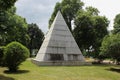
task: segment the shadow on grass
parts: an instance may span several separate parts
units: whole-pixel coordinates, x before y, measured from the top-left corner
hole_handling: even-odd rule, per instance
[[[108,64],[102,63],[100,64],[91,64],[94,66],[106,67],[110,67],[111,66],[115,67],[119,67],[119,65],[112,64]]]
[[[118,65],[106,64],[91,64],[89,65],[48,65],[40,66],[36,65],[36,66],[41,67],[91,67],[95,66],[98,67],[96,66],[101,67],[109,67],[113,66],[114,67],[118,67]]]
[[[0,76],[0,80],[16,80],[14,78],[8,77],[1,75]]]
[[[22,74],[30,72],[29,70],[19,70],[16,72],[11,72],[7,70],[5,70],[4,73],[9,74]]]
[[[120,69],[116,68],[109,68],[111,69],[107,69],[105,70],[116,72],[120,73]]]

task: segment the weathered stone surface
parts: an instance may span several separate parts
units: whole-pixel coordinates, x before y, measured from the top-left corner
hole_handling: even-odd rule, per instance
[[[84,57],[81,52],[71,33],[61,13],[60,14],[60,10],[57,14],[57,15],[49,31],[45,37],[45,40],[44,40],[42,45],[35,59],[33,60],[38,62],[53,61],[76,61],[85,62]]]

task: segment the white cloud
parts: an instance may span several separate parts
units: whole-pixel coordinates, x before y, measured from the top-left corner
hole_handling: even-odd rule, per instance
[[[17,8],[17,14],[21,16],[25,17],[28,23],[35,23],[40,26],[38,27],[43,30],[45,32],[47,32],[48,26],[48,21],[51,15],[53,10],[56,3],[57,2],[61,0],[17,0],[19,1],[15,3],[17,4],[15,4]]]
[[[59,2],[62,0],[18,0],[16,3],[17,10],[17,14],[21,16],[25,17],[28,23],[37,23],[39,25],[40,29],[41,29],[45,32],[47,32],[48,26],[48,21],[54,9],[54,7],[56,3],[56,2],[60,1]],[[112,0],[80,0],[83,1],[85,4],[85,6],[92,6],[98,8],[99,12],[100,10],[100,15],[106,16],[111,22],[109,26],[111,27],[108,29],[112,29],[113,24],[113,20],[118,13],[120,13],[120,7],[119,9],[120,1],[120,0],[114,0],[116,1]]]

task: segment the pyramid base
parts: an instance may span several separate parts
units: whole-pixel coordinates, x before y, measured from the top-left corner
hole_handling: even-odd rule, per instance
[[[33,59],[32,62],[33,63],[39,66],[75,66],[88,65],[92,65],[92,63],[88,62],[74,61],[38,61]]]

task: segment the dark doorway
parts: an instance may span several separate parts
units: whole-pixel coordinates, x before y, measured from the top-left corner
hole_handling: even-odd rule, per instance
[[[50,60],[54,61],[59,60],[59,61],[64,60],[63,55],[64,54],[50,54]]]

